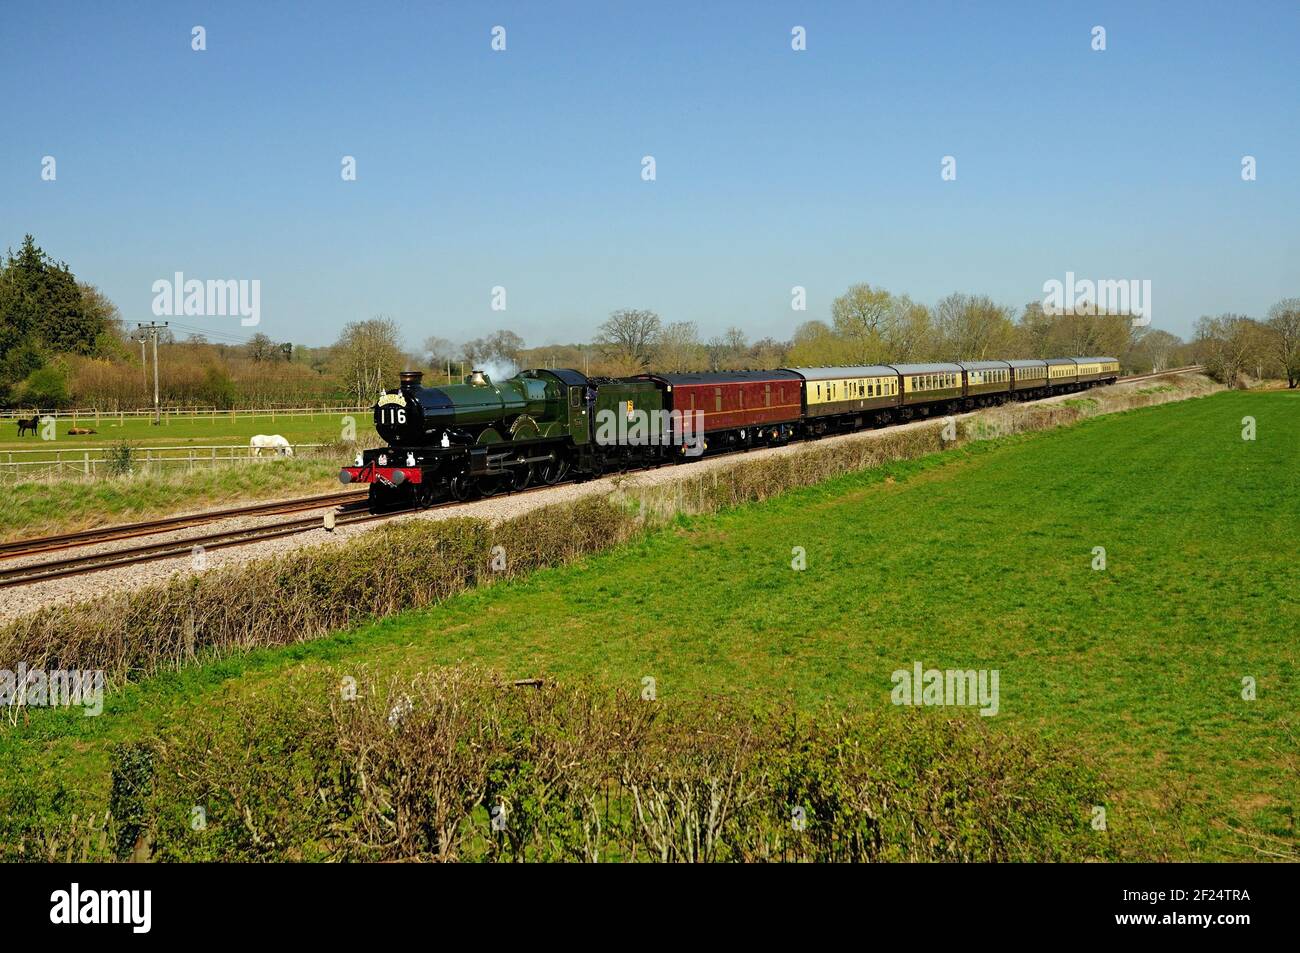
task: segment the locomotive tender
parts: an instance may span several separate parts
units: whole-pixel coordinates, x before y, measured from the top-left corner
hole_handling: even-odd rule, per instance
[[[669,374],[649,373],[627,378],[588,377],[573,369],[530,369],[498,384],[477,369],[460,384],[425,388],[420,371],[402,372],[397,390],[383,392],[374,407],[375,428],[387,445],[358,454],[355,465],[341,469],[341,482],[369,484],[371,511],[523,489],[534,483],[552,485],[570,476],[587,479],[608,471],[686,460],[704,453],[768,445],[941,414],[950,414],[1013,400],[1030,400],[1116,381],[1119,360],[1100,356],[1056,359],[884,365]]]

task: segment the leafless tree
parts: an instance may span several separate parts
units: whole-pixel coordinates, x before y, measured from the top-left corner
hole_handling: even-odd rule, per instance
[[[1257,363],[1260,356],[1260,324],[1244,315],[1227,313],[1216,317],[1204,316],[1196,324],[1196,352],[1200,360],[1217,380],[1233,386],[1237,385],[1247,370]]]
[[[389,316],[379,315],[369,320],[351,322],[344,327],[335,348],[340,373],[359,405],[375,398],[387,382],[394,382],[403,359],[398,326]]]
[[[694,322],[681,321],[668,323],[662,327],[655,341],[653,362],[656,369],[672,372],[681,372],[701,369],[706,365],[707,357],[704,346],[700,341],[698,329]]]
[[[653,349],[661,328],[661,319],[654,311],[640,309],[620,309],[611,313],[609,319],[599,327],[596,342],[610,360],[632,367],[641,368],[648,366],[653,355]]]
[[[1284,299],[1273,306],[1270,310],[1266,325],[1273,337],[1272,349],[1287,380],[1288,388],[1295,388],[1300,385],[1300,298],[1292,297]]]

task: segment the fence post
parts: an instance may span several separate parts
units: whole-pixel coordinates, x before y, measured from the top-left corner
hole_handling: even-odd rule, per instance
[[[88,450],[84,454],[84,465],[85,473],[87,476],[91,475],[91,469],[90,454]]]

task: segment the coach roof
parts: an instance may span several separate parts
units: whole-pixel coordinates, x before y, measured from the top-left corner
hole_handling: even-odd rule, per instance
[[[851,378],[882,377],[897,377],[897,371],[892,367],[885,365],[873,365],[869,366],[811,367],[788,367],[783,369],[799,375],[805,379],[814,381],[835,380]]]
[[[904,364],[892,365],[893,369],[904,375],[912,375],[961,372],[962,366],[952,363],[916,363],[914,364]]]
[[[779,370],[750,370],[690,373],[648,373],[637,376],[643,379],[651,379],[661,381],[674,386],[685,385],[729,384],[773,381],[782,380],[800,380],[799,376],[791,371]]]

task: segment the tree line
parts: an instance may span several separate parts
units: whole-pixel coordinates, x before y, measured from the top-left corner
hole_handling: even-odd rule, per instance
[[[706,338],[693,321],[666,321],[650,309],[619,309],[608,315],[591,341],[532,347],[516,332],[505,328],[460,343],[432,334],[415,353],[406,348],[398,323],[387,314],[347,323],[332,346],[308,347],[275,340],[261,332],[240,343],[210,342],[201,332],[181,326],[163,332],[159,342],[159,382],[162,401],[169,406],[262,407],[338,402],[367,404],[406,367],[423,367],[435,383],[456,380],[473,368],[486,368],[499,376],[524,367],[574,367],[593,376],[620,376],[652,369],[674,372],[759,368],[1106,354],[1119,357],[1126,372],[1141,372],[1198,362],[1221,380],[1235,384],[1254,377],[1284,377],[1292,388],[1300,384],[1300,298],[1283,299],[1262,320],[1236,314],[1202,317],[1190,342],[1121,314],[1049,314],[1037,300],[1016,310],[982,295],[952,293],[931,306],[875,285],[854,284],[832,302],[827,318],[804,320],[785,341],[770,336],[753,340],[738,326]],[[17,407],[95,406],[106,410],[144,407],[152,401],[152,355],[127,328],[116,306],[94,286],[76,279],[67,264],[47,256],[30,235],[0,262],[0,406]]]

